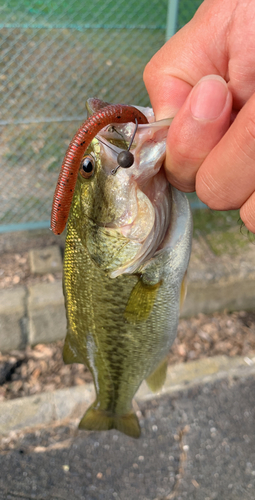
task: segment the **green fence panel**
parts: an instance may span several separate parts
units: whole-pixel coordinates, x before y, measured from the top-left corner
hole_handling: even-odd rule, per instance
[[[0,231],[47,226],[49,222],[52,198],[61,161],[71,137],[85,117],[85,103],[87,98],[95,96],[111,102],[121,102],[129,104],[148,105],[149,101],[142,79],[144,66],[165,41],[168,0],[132,0],[128,2],[111,0],[75,0],[71,3],[66,0],[9,0],[0,7],[0,46],[1,54],[0,87],[0,191],[1,195],[0,214]],[[180,0],[179,6],[178,27],[191,18],[200,2]]]
[[[178,30],[190,21],[190,20],[194,15],[196,11],[203,2],[203,0],[179,0],[178,16],[177,29]]]

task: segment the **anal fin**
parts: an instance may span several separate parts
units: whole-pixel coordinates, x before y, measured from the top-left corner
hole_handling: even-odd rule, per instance
[[[124,415],[116,415],[106,411],[102,410],[96,408],[96,402],[90,406],[85,414],[81,420],[79,425],[79,429],[94,431],[103,431],[113,429],[115,429],[125,434],[134,438],[139,438],[141,433],[139,422],[137,417],[133,410],[128,413]]]
[[[167,372],[167,365],[168,367],[167,359],[165,359],[160,363],[156,369],[146,380],[147,385],[148,385],[152,392],[158,392],[162,387],[165,381]]]
[[[65,364],[80,363],[84,364],[84,360],[76,353],[75,349],[72,348],[70,342],[68,334],[67,334],[64,345],[63,350],[62,357],[63,355],[63,360]]]
[[[132,290],[124,313],[124,317],[131,323],[135,323],[145,321],[149,316],[151,312],[156,299],[157,293],[160,286],[162,282],[157,283],[152,285],[143,283],[142,278],[140,278]]]

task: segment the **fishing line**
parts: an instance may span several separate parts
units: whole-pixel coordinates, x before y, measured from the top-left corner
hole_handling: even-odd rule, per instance
[[[102,140],[97,137],[99,136],[96,136],[96,139],[101,143],[112,150],[117,156],[117,153],[114,148],[113,148],[108,144],[106,143]]]
[[[124,134],[120,134],[122,133],[118,131],[115,126],[111,126],[106,130],[111,133],[113,133],[114,132],[120,136],[125,143],[125,139],[123,135]]]

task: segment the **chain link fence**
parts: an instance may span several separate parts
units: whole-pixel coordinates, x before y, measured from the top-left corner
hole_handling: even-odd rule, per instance
[[[0,7],[0,36],[1,58],[0,87],[0,142],[0,191],[1,195],[0,218],[0,231],[49,226],[52,199],[59,168],[68,143],[85,116],[85,102],[88,97],[95,96],[111,102],[120,102],[147,106],[149,102],[142,78],[144,66],[165,41],[168,0],[134,0],[117,2],[113,0],[75,0],[71,3],[66,0],[9,0]],[[201,1],[179,0],[178,29],[191,18]]]

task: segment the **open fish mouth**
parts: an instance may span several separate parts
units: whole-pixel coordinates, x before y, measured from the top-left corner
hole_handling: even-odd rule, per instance
[[[165,155],[167,132],[172,119],[138,126],[131,150],[134,156],[134,164],[129,168],[119,168],[115,175],[111,175],[116,166],[116,161],[119,153],[128,143],[134,132],[135,125],[130,123],[118,126],[106,127],[97,134],[96,139],[99,149],[100,176],[93,197],[93,201],[87,214],[92,224],[93,239],[97,235],[100,244],[97,249],[91,238],[88,247],[90,253],[95,262],[109,272],[109,276],[114,278],[122,274],[134,273],[145,262],[153,256],[163,241],[171,218],[171,189],[162,167]],[[119,251],[116,244],[111,247],[109,239],[116,238],[120,236]],[[124,257],[123,246],[133,248]],[[116,267],[111,263],[116,259]],[[85,194],[82,203],[86,203]],[[106,247],[108,255],[104,255]]]
[[[170,223],[171,215],[171,194],[170,187],[161,195],[161,203],[154,206],[151,205],[151,212],[153,211],[150,221],[150,226],[148,223],[149,218],[147,211],[137,217],[137,222],[135,220],[131,227],[125,226],[119,229],[122,235],[129,239],[134,239],[135,241],[140,243],[140,247],[133,259],[111,272],[110,277],[114,278],[122,274],[131,274],[137,271],[139,267],[151,258],[157,251],[164,239]]]

